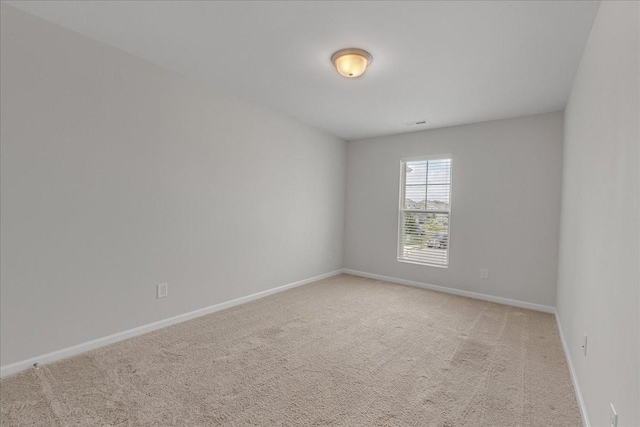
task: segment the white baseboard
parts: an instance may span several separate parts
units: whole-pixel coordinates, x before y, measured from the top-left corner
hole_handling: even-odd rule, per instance
[[[446,293],[487,301],[528,309],[549,313],[555,313],[555,307],[522,301],[488,295],[479,293],[425,283],[396,278],[348,269],[343,269],[344,273],[383,281],[405,285]]]
[[[344,271],[340,269],[327,273],[292,283],[232,300],[189,312],[104,337],[17,362],[0,367],[0,378],[32,367],[36,363],[41,365],[53,362],[110,344],[195,318],[239,305],[299,286],[341,274]]]
[[[565,356],[569,369],[578,404],[581,414],[584,426],[589,427],[591,426],[586,409],[577,377],[570,354],[568,350],[568,346],[565,340],[563,331],[559,317],[556,310],[555,316],[559,335],[562,345]]]

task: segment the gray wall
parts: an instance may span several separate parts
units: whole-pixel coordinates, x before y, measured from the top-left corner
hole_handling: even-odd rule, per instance
[[[602,2],[576,76],[565,114],[565,127],[560,258],[557,309],[591,423],[595,426],[609,425],[609,403],[613,403],[619,413],[619,426],[640,426],[640,299],[639,204],[640,182],[639,166],[640,74],[640,6],[638,2]],[[582,332],[589,334],[587,356],[582,356]]]
[[[347,142],[347,191],[345,253],[345,268],[545,305],[555,306],[561,177],[561,146],[563,131],[563,115],[555,113]],[[444,154],[451,154],[453,161],[450,265],[448,269],[397,262],[398,202],[401,157]],[[489,279],[480,279],[480,268],[489,268]]]
[[[343,141],[279,115],[218,93],[129,55],[2,5],[1,40],[1,327],[0,358],[3,365],[169,317],[341,268],[342,260],[346,147]],[[169,282],[169,298],[155,300],[155,285]]]

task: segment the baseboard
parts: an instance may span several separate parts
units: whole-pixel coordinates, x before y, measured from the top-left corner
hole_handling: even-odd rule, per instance
[[[568,350],[568,346],[565,340],[563,331],[559,317],[559,316],[556,310],[555,317],[559,335],[562,345],[565,356],[569,369],[578,404],[581,414],[584,426],[589,427],[591,426],[588,416],[586,408],[582,395],[577,377],[570,354]]]
[[[41,365],[53,362],[110,344],[130,338],[162,328],[245,303],[296,287],[340,274],[344,271],[341,269],[292,283],[207,307],[148,324],[104,337],[31,358],[5,365],[0,367],[0,378],[31,368],[36,362]]]
[[[487,301],[528,309],[549,313],[555,313],[555,307],[522,301],[488,295],[474,292],[424,283],[364,272],[348,269],[343,269],[344,273],[383,281],[421,288],[446,293]]]

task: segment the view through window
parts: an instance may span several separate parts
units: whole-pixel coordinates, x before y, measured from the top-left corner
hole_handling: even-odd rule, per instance
[[[449,260],[449,241],[451,201],[451,158],[429,159],[406,160],[401,163],[401,178],[399,224],[398,260],[432,266],[447,267]]]

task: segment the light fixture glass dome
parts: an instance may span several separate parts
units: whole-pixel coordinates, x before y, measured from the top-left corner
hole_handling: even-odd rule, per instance
[[[370,63],[371,63],[372,59],[371,55],[367,52],[361,49],[353,48],[347,48],[339,51],[333,54],[331,59],[337,70],[342,76],[350,78],[357,77],[363,74]]]

